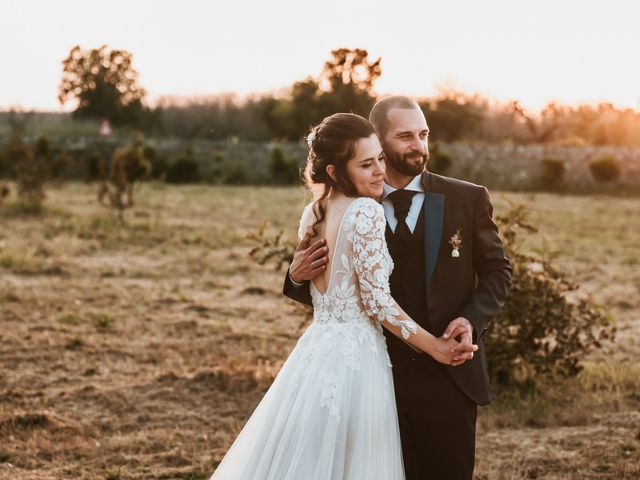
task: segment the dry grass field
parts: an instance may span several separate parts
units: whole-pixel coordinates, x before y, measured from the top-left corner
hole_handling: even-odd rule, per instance
[[[246,237],[268,219],[271,233],[282,228],[292,238],[304,200],[300,189],[274,188],[141,185],[135,208],[127,212],[128,226],[119,225],[114,214],[96,203],[95,188],[81,183],[49,188],[44,215],[26,216],[10,203],[0,207],[0,479],[100,479],[104,480],[207,479],[268,386],[305,326],[305,312],[281,295],[283,272],[251,262],[247,255],[253,243]],[[555,263],[582,285],[581,292],[608,306],[618,325],[618,340],[589,358],[581,375],[538,396],[501,395],[480,412],[477,452],[477,479],[639,479],[640,467],[640,198],[492,193],[498,215],[512,201],[526,203],[541,234],[525,238],[525,248],[556,257]]]

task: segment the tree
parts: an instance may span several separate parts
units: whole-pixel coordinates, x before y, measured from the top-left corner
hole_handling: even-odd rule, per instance
[[[468,96],[458,92],[448,92],[443,95],[426,102],[420,102],[420,106],[425,114],[430,127],[437,139],[444,142],[452,142],[458,140],[473,138],[477,133],[483,121],[484,114],[483,109],[476,98]]]
[[[341,48],[331,51],[332,58],[325,63],[321,76],[323,81],[328,82],[329,86],[328,91],[335,91],[346,85],[358,90],[370,93],[372,91],[375,81],[381,76],[380,58],[370,64],[367,50],[361,49],[353,49]]]
[[[318,123],[326,116],[339,112],[352,112],[366,117],[376,100],[373,94],[373,86],[381,74],[381,58],[370,62],[367,50],[342,48],[331,51],[331,57],[324,65],[321,73],[317,79],[311,77],[295,83],[291,88],[288,99],[265,98],[260,103],[262,118],[268,127],[272,137],[299,141],[308,131],[311,126]]]
[[[63,104],[70,100],[76,100],[78,105],[73,115],[78,118],[107,118],[115,125],[127,124],[140,126],[145,112],[141,101],[147,92],[138,84],[138,72],[132,67],[132,54],[124,50],[109,50],[105,44],[98,49],[82,50],[79,46],[75,46],[63,62],[63,73],[59,88],[58,100]]]
[[[376,99],[373,90],[374,84],[381,75],[381,57],[370,63],[367,50],[341,48],[331,51],[332,58],[325,63],[320,78],[320,86],[326,91],[319,97],[320,111],[323,117],[338,112],[351,112],[367,117]]]

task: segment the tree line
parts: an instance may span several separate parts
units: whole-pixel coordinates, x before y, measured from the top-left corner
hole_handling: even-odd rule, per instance
[[[366,116],[377,99],[374,87],[382,72],[382,58],[370,59],[367,50],[343,48],[333,50],[318,76],[311,76],[293,83],[283,95],[262,94],[243,99],[234,94],[227,94],[187,99],[167,97],[160,99],[153,108],[145,104],[146,92],[138,81],[138,73],[133,66],[132,54],[123,50],[111,50],[106,46],[85,51],[76,45],[64,61],[62,79],[59,86],[60,103],[76,102],[73,118],[109,119],[114,126],[129,126],[153,136],[170,136],[185,139],[227,139],[231,137],[252,141],[299,141],[309,129],[327,115],[340,111],[348,111]],[[465,141],[510,142],[519,144],[554,143],[569,145],[603,145],[640,146],[640,113],[632,109],[620,109],[608,104],[569,106],[551,102],[537,116],[527,112],[517,100],[502,105],[480,96],[445,90],[433,98],[418,98],[433,133],[433,138],[444,142]]]

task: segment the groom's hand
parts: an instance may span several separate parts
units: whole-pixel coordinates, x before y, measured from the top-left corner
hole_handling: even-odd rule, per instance
[[[443,335],[443,338],[448,339],[450,338],[455,339],[459,339],[459,345],[457,355],[455,358],[456,362],[464,363],[464,361],[472,359],[474,352],[468,350],[468,347],[472,345],[473,331],[473,326],[465,317],[457,317],[449,323]]]
[[[326,239],[321,239],[317,240],[311,244],[311,235],[307,232],[304,237],[294,251],[293,260],[289,269],[289,274],[292,281],[299,283],[309,281],[325,270],[328,259],[328,247],[326,247]]]

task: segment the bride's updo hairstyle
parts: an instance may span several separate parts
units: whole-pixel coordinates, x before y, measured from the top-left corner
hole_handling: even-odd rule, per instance
[[[348,161],[355,156],[357,142],[376,133],[374,127],[364,118],[358,115],[350,113],[337,113],[327,117],[318,125],[312,128],[307,138],[309,149],[304,175],[307,186],[314,194],[315,200],[313,206],[316,221],[310,228],[313,235],[317,233],[315,227],[325,219],[325,200],[334,189],[348,196],[354,197],[358,195],[355,187],[348,175],[346,166]],[[327,172],[327,167],[333,164],[335,180]]]

